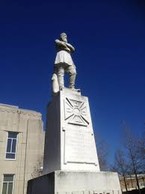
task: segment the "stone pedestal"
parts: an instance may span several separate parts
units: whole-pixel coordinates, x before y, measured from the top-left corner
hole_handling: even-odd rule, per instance
[[[45,144],[43,173],[44,175],[35,179],[29,181],[28,186],[28,190],[27,194],[121,194],[120,186],[118,177],[117,173],[107,172],[100,172],[99,164],[98,159],[95,141],[91,118],[89,105],[88,98],[83,96],[79,93],[68,89],[63,89],[65,90],[59,92],[58,95],[54,96],[51,102],[48,106],[47,117],[47,124]]]
[[[69,89],[65,89],[62,91],[60,91],[58,95],[53,97],[52,102],[48,105],[47,118],[47,126],[45,143],[44,160],[44,174],[46,174],[58,170],[64,170],[95,171],[95,172],[100,170],[98,160],[93,130],[88,99],[87,97],[81,96],[81,94],[77,92],[73,91]]]
[[[52,173],[51,173],[30,181],[29,182],[28,190],[28,194],[121,194],[120,187],[120,185],[117,173],[105,172],[81,172],[61,171],[57,171]]]

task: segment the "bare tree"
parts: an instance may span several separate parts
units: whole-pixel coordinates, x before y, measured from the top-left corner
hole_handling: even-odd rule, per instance
[[[128,162],[130,165],[130,173],[134,174],[135,176],[137,187],[139,191],[140,194],[140,189],[138,175],[139,174],[142,172],[142,168],[143,162],[142,158],[140,156],[140,141],[139,137],[135,137],[129,128],[125,128],[125,131],[124,146],[126,150],[127,154]]]
[[[145,173],[145,133],[143,134],[142,135],[138,142],[138,155],[140,159],[141,163],[140,161],[141,165],[140,163],[141,168],[141,172],[144,173]]]
[[[108,153],[108,147],[106,142],[102,140],[101,140],[97,142],[97,146],[98,156],[100,167],[101,170],[104,171],[108,170],[109,167],[108,162],[108,155],[109,151]]]
[[[127,127],[126,122],[123,126],[124,137],[123,138],[122,149],[123,151],[118,150],[117,152],[116,150],[115,156],[113,168],[115,170],[123,177],[125,185],[126,191],[127,191],[126,177],[132,179],[132,175],[134,175],[136,182],[137,187],[139,191],[141,194],[138,175],[145,172],[145,134],[140,138],[139,136],[135,136],[128,126]]]
[[[118,174],[122,176],[123,178],[126,191],[128,191],[126,179],[126,174],[127,176],[129,167],[127,162],[126,159],[125,153],[121,150],[117,150],[115,154],[114,164],[111,168],[111,170],[118,172]]]

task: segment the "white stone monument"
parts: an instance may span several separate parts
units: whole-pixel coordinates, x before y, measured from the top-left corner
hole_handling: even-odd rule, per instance
[[[92,123],[88,98],[81,95],[81,93],[73,87],[67,88],[59,87],[63,82],[61,76],[61,81],[57,83],[57,78],[58,74],[54,75],[52,80],[53,89],[53,96],[51,101],[48,106],[47,113],[47,123],[45,141],[44,161],[43,172],[43,176],[37,178],[29,181],[27,194],[121,194],[120,184],[117,173],[109,172],[102,172],[100,171],[96,147]]]
[[[81,96],[80,92],[73,91],[69,89],[64,89],[58,93],[58,95],[53,97],[52,102],[48,105],[47,124],[46,137],[44,159],[44,174],[49,173],[57,170],[78,171],[91,171],[95,172],[100,171],[95,142],[94,135],[91,118],[89,105],[87,97]]]

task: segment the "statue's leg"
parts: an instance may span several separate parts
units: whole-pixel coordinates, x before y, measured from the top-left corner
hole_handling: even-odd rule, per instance
[[[58,81],[59,85],[59,89],[62,90],[64,87],[64,68],[61,66],[59,66],[57,71]]]
[[[69,65],[67,70],[69,74],[69,88],[74,89],[75,87],[76,73],[76,67],[73,65],[70,66]]]

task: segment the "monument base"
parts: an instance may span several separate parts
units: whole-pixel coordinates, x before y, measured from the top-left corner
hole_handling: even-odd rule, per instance
[[[27,194],[121,194],[120,184],[119,181],[118,174],[113,172],[83,172],[73,171],[57,171],[50,173],[37,178],[33,179],[28,182],[28,187]]]

